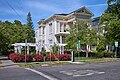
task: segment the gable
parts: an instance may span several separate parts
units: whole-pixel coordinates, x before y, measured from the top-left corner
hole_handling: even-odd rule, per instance
[[[93,13],[89,11],[86,7],[83,7],[73,12],[76,13],[87,14],[93,16]]]

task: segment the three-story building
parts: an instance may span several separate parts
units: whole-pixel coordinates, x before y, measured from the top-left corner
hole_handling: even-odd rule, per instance
[[[89,11],[86,7],[83,7],[79,9],[72,12],[68,14],[54,14],[54,15],[49,17],[45,19],[40,20],[38,23],[39,26],[36,31],[36,41],[37,45],[36,47],[36,51],[39,51],[40,52],[43,46],[46,50],[46,52],[50,52],[51,48],[54,44],[58,45],[60,48],[60,53],[64,53],[64,46],[66,46],[67,45],[65,41],[66,34],[67,35],[71,34],[66,30],[69,29],[70,29],[76,21],[77,20],[85,20],[89,21],[93,20],[91,18],[93,15],[93,13]]]

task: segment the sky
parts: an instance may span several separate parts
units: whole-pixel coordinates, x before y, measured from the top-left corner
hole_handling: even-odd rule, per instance
[[[48,17],[53,15],[55,14],[59,14],[64,13],[66,14],[76,10],[77,9],[78,9],[84,6],[88,9],[94,14],[93,18],[100,16],[104,11],[105,9],[106,11],[107,5],[107,0],[0,0],[0,19],[1,21],[5,21],[7,20],[11,22],[15,21],[13,20],[18,20],[22,22],[24,24],[28,23],[27,22],[27,15],[29,11],[31,14],[32,20],[34,24],[34,26],[35,30],[38,26],[37,22],[42,19],[48,18]]]

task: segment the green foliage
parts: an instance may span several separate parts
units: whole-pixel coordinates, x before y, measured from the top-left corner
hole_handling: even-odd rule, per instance
[[[115,57],[115,53],[113,52],[108,52],[104,51],[104,57],[114,58]]]
[[[108,43],[111,44],[115,42],[116,41],[120,41],[120,37],[119,39],[120,35],[120,0],[108,0],[108,7],[106,11],[105,9],[105,11],[101,17],[100,20],[100,24],[104,24],[104,26],[103,26],[106,32],[104,35],[105,35],[105,39],[106,38]]]
[[[97,45],[96,51],[97,50],[99,52],[101,52],[105,50],[105,44],[101,42]]]
[[[57,54],[59,49],[59,46],[54,43],[53,47],[52,48],[52,52],[53,54]]]
[[[101,51],[100,52],[96,51],[93,51],[89,54],[93,55],[89,57],[102,58],[104,57],[105,58],[113,58],[115,54],[116,53],[111,52]]]
[[[35,35],[35,33],[32,20],[31,13],[29,12],[27,16],[27,26],[29,26],[30,31],[29,29],[30,33],[27,35],[34,37]],[[33,40],[32,38],[32,42],[35,42],[34,38]]]
[[[104,52],[103,51],[95,53],[96,58],[100,58],[104,57]]]
[[[30,11],[27,16],[27,24],[32,30],[33,28],[33,24],[32,19]]]
[[[4,52],[2,53],[7,52],[11,50],[10,47],[11,49],[11,44],[22,42],[25,42],[25,39],[28,39],[28,42],[34,42],[34,37],[32,36],[31,35],[32,32],[30,28],[26,25],[25,24],[23,25],[20,21],[16,20],[12,23],[8,21],[2,22],[0,24],[0,44],[1,52]]]
[[[91,27],[90,28],[90,23],[82,20],[78,20],[75,24],[76,25],[74,25],[69,29],[70,35],[69,34],[66,38],[67,45],[66,48],[71,49],[72,49],[76,50],[77,46],[77,41],[80,40],[81,44],[96,45],[97,43],[97,37],[96,33],[97,35],[97,30]]]
[[[44,47],[43,46],[40,53],[44,55],[42,56],[46,56],[46,51]]]

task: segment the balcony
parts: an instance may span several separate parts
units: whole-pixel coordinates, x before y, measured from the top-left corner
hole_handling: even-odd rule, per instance
[[[64,46],[68,45],[64,43],[62,44],[57,44],[60,46]]]
[[[55,33],[55,36],[66,35],[70,34],[71,33],[67,31],[65,32],[59,32]]]

